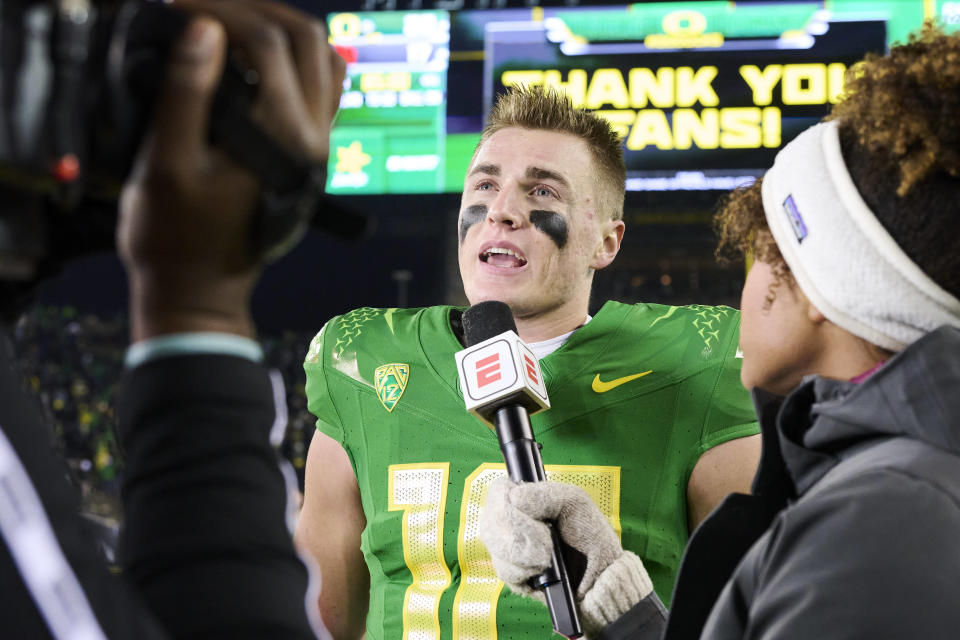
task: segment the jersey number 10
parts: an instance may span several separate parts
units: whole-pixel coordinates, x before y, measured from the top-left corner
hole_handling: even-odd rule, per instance
[[[440,640],[440,597],[451,585],[451,574],[443,553],[444,514],[446,510],[449,463],[391,464],[389,470],[389,510],[402,510],[402,537],[404,558],[412,576],[412,582],[405,592],[403,616],[403,639]],[[452,637],[463,640],[494,640],[497,636],[496,609],[503,583],[498,580],[488,553],[479,538],[478,518],[490,484],[506,473],[504,464],[485,463],[476,468],[465,480],[461,505],[457,553],[461,576],[453,602]],[[577,485],[585,489],[620,536],[620,468],[611,466],[544,465],[549,480]]]

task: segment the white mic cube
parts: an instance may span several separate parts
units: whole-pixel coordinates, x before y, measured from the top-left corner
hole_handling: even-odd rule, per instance
[[[547,391],[538,359],[514,331],[507,331],[456,353],[456,359],[460,384],[467,410],[493,428],[490,418],[493,409],[505,404],[506,399],[525,406],[529,415],[550,407]]]

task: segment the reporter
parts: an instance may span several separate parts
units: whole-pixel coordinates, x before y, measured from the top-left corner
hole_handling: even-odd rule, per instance
[[[329,130],[339,99],[345,67],[327,46],[324,30],[306,16],[285,6],[253,1],[184,0],[175,6],[196,15],[172,51],[153,126],[122,195],[117,242],[130,281],[131,346],[120,394],[120,436],[129,456],[123,492],[126,519],[121,554],[124,576],[109,576],[76,516],[77,500],[66,483],[63,462],[53,458],[36,401],[22,394],[9,350],[0,354],[0,526],[5,544],[0,548],[1,635],[26,638],[96,638],[233,637],[308,638],[327,635],[313,612],[316,592],[308,593],[308,573],[292,548],[289,489],[273,448],[282,436],[286,418],[280,381],[262,366],[248,302],[262,265],[251,250],[250,224],[261,192],[256,178],[207,142],[208,115],[229,39],[262,78],[252,116],[289,153],[313,164],[327,161]]]
[[[718,215],[722,247],[755,255],[742,295],[742,382],[753,391],[763,434],[763,455],[751,496],[732,495],[696,530],[687,547],[667,621],[655,593],[618,600],[622,584],[639,584],[646,573],[636,562],[628,574],[617,575],[623,554],[618,545],[580,544],[595,581],[579,588],[582,599],[605,603],[603,638],[953,638],[960,623],[960,557],[955,544],[960,532],[960,401],[960,255],[955,248],[960,221],[960,34],[948,35],[930,25],[886,56],[870,56],[847,77],[847,93],[827,122],[811,127],[784,148],[762,182],[731,195]],[[520,582],[542,570],[541,566],[522,567],[542,547],[543,519],[556,517],[562,537],[574,542],[598,522],[596,507],[560,488],[501,485],[491,489],[482,536],[505,580]]]

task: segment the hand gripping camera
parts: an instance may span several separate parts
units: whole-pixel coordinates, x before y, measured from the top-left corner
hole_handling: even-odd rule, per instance
[[[110,1],[62,0],[51,2],[8,0],[0,5],[0,281],[27,284],[58,270],[65,261],[84,254],[112,249],[118,196],[149,121],[170,48],[187,24],[188,16],[161,2],[149,0]],[[262,198],[250,233],[251,252],[268,260],[283,254],[298,240],[310,222],[342,238],[356,239],[366,231],[367,219],[341,209],[334,215],[314,216],[322,200],[327,168],[286,151],[249,118],[249,108],[256,96],[259,78],[231,53],[217,89],[210,121],[209,139],[261,178]]]

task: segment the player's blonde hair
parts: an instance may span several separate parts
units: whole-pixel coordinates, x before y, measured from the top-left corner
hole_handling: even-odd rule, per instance
[[[583,140],[590,150],[598,175],[599,190],[598,196],[600,213],[614,220],[620,220],[623,214],[625,181],[626,173],[621,142],[619,137],[613,130],[607,120],[591,112],[575,108],[567,95],[553,89],[536,86],[514,86],[498,97],[481,135],[477,150],[497,131],[510,127],[561,132],[571,134]]]

